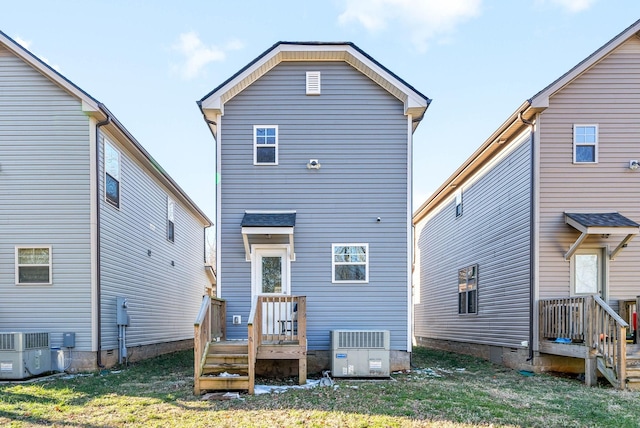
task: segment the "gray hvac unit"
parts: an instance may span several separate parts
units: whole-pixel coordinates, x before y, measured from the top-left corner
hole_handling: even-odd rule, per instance
[[[390,377],[390,334],[388,330],[331,330],[332,365],[331,369],[333,377]]]
[[[50,333],[42,332],[0,332],[0,379],[22,379],[42,374],[51,371]]]

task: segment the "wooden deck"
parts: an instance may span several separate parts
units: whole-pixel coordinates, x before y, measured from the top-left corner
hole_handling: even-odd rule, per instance
[[[198,395],[206,390],[244,390],[253,395],[255,378],[255,367],[257,360],[298,360],[299,384],[306,383],[307,366],[306,317],[306,298],[302,296],[271,295],[257,297],[253,304],[247,327],[247,340],[227,340],[224,333],[225,301],[218,299],[205,297],[197,320],[194,326],[194,393]]]
[[[598,371],[613,385],[619,389],[640,389],[640,346],[632,342],[637,338],[637,331],[626,321],[598,296],[588,296],[541,300],[539,304],[539,351],[543,353],[585,359],[585,380],[588,385],[595,385]],[[625,318],[630,319],[629,308],[640,308],[640,297],[635,299],[634,304],[620,303]],[[629,328],[633,328],[633,335],[627,335]]]

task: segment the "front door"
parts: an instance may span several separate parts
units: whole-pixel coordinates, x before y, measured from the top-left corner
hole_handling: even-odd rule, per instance
[[[254,246],[252,253],[252,301],[255,296],[260,295],[282,294],[290,295],[290,260],[288,256],[288,246]],[[278,334],[281,328],[282,320],[287,319],[289,313],[292,309],[290,303],[264,303],[262,308],[263,318],[263,324],[262,329],[264,334]]]
[[[576,252],[573,257],[572,275],[573,281],[573,291],[575,295],[594,294],[598,295],[606,300],[606,279],[605,270],[606,266],[605,261],[605,251],[601,248],[593,249],[581,249]]]

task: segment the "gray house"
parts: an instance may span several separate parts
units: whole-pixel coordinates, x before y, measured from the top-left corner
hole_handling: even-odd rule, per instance
[[[585,372],[587,383],[594,383],[597,371],[619,388],[640,386],[640,351],[633,338],[638,336],[634,314],[638,307],[640,264],[640,241],[632,240],[640,231],[639,175],[640,95],[640,20],[520,106],[414,214],[417,241],[414,302],[416,339],[419,344],[479,355],[496,362],[525,369]]]
[[[309,358],[314,371],[329,366],[330,330],[362,330],[389,331],[392,368],[408,368],[412,343],[410,307],[411,274],[411,221],[412,135],[431,101],[351,43],[306,43],[278,42],[198,102],[216,141],[217,194],[216,213],[218,296],[226,304],[225,333],[228,339],[246,339],[250,328],[260,328],[265,335],[280,332],[282,325],[297,324],[292,335],[301,348],[291,354]],[[284,302],[272,308],[258,304],[258,297],[278,296]],[[305,300],[306,312],[302,311],[298,298]],[[255,318],[256,312],[263,312],[264,321]],[[266,354],[259,348],[257,360]],[[306,331],[300,327],[304,316]]]
[[[204,229],[212,224],[205,215],[104,106],[0,31],[0,330],[1,334],[28,332],[46,333],[52,347],[63,347],[66,366],[73,370],[113,364],[128,349],[127,359],[134,360],[191,345],[193,337],[192,320],[197,314],[200,300],[211,282],[204,263]],[[123,318],[116,320],[118,296],[126,300],[126,306]]]

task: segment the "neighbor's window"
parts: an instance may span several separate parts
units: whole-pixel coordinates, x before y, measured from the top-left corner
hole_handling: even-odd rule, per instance
[[[359,282],[364,283],[368,283],[368,244],[332,244],[332,266],[333,272],[332,283],[339,283],[343,282],[348,283]]]
[[[174,213],[175,202],[168,197],[167,200],[167,240],[174,242],[175,236]]]
[[[16,247],[15,252],[15,270],[16,284],[51,284],[51,246],[39,246],[37,247]]]
[[[461,216],[463,212],[463,200],[462,191],[460,190],[456,192],[455,200],[456,204],[455,208],[456,216],[457,217]]]
[[[573,163],[597,163],[598,159],[598,129],[597,125],[574,125]]]
[[[459,302],[458,309],[459,314],[477,314],[477,299],[478,265],[473,265],[459,270],[458,273],[458,298]]]
[[[254,126],[254,165],[278,165],[278,126]]]
[[[120,206],[120,154],[111,143],[104,139],[104,157],[105,179],[105,200],[118,209]]]

